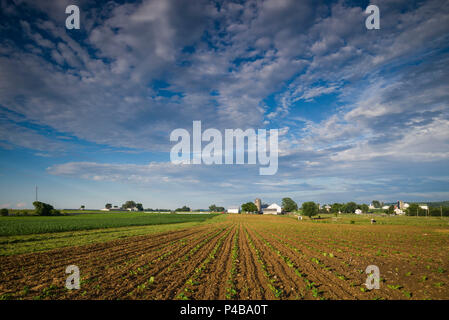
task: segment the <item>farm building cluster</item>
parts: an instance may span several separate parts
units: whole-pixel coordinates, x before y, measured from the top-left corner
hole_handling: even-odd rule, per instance
[[[261,199],[257,198],[258,199],[255,199],[254,203],[257,209],[254,213],[259,214],[267,214],[278,215],[283,214],[283,210],[282,207],[275,203],[273,203],[270,205],[266,204],[262,204],[262,203]],[[241,212],[240,207],[236,206],[234,206],[228,208],[227,213],[239,213]]]

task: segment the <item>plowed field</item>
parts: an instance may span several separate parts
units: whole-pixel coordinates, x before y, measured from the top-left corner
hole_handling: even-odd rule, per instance
[[[283,217],[269,216],[231,215],[222,222],[163,233],[134,237],[97,244],[75,247],[69,247],[36,253],[0,257],[0,296],[5,299],[449,299],[449,234],[440,228],[409,226],[400,226],[320,224]],[[65,289],[66,269],[69,265],[78,265],[81,276],[81,287],[78,291]],[[380,289],[368,290],[365,285],[367,275],[364,270],[370,265],[376,265],[380,271]]]

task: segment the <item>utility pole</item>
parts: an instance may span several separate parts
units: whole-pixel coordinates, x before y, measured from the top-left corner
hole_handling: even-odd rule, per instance
[[[35,191],[35,201],[38,201],[38,187],[36,184]]]

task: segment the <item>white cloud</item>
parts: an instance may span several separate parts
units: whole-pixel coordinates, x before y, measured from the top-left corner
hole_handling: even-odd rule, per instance
[[[449,8],[443,1],[428,1],[412,6],[406,1],[387,1],[382,4],[382,29],[375,32],[364,30],[364,9],[341,1],[328,5],[309,1],[249,1],[242,3],[223,2],[218,6],[210,2],[158,1],[119,4],[111,2],[95,9],[85,1],[77,2],[86,8],[82,15],[85,37],[75,38],[63,28],[65,0],[53,5],[40,1],[15,1],[47,13],[49,20],[17,18],[16,30],[30,40],[23,46],[9,38],[0,42],[0,105],[11,112],[2,113],[1,147],[17,146],[37,150],[37,155],[44,156],[46,151],[64,151],[74,146],[46,133],[45,128],[103,146],[132,148],[129,152],[169,150],[169,132],[175,128],[190,128],[193,120],[201,120],[205,127],[225,128],[277,126],[281,129],[279,175],[290,179],[269,180],[261,191],[273,192],[275,186],[294,186],[299,178],[332,178],[352,174],[372,178],[375,171],[384,170],[383,177],[391,174],[391,169],[407,160],[435,162],[447,161],[448,122],[448,61],[446,52],[440,51],[447,43]],[[219,180],[218,186],[240,188],[241,183],[258,177],[242,168],[219,169],[188,167],[183,169],[162,163],[148,165],[102,163],[98,161],[78,162],[53,165],[47,172],[57,175],[100,181],[121,181],[140,184],[179,184],[185,181],[197,184]],[[337,97],[338,109],[327,108],[320,113],[320,120],[312,120],[297,112],[298,102],[308,103],[330,94]],[[270,111],[264,99],[273,94],[276,105]],[[2,1],[2,8],[15,18],[18,12]],[[310,182],[311,187],[330,192],[323,182]],[[343,190],[350,189],[355,184],[339,182]]]

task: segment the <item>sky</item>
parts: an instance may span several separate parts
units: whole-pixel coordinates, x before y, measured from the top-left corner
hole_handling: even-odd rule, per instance
[[[127,199],[142,203],[145,208],[175,208],[186,205],[192,208],[206,208],[212,204],[228,207],[261,198],[264,203],[281,202],[282,197],[290,197],[297,202],[314,201],[320,203],[385,201],[432,201],[449,200],[449,2],[444,0],[326,1],[281,0],[249,1],[164,0],[120,1],[74,1],[0,0],[0,208],[32,208],[37,185],[40,200],[59,208],[102,208],[106,202],[121,206]],[[170,151],[174,144],[169,138],[174,129],[183,128],[191,132],[195,120],[201,121],[203,129],[279,129],[279,163],[276,175],[260,176],[258,165],[191,165],[170,163]],[[370,4],[378,5],[380,12],[380,29],[367,30],[365,9]],[[80,29],[67,29],[65,8],[72,3],[80,8]]]

